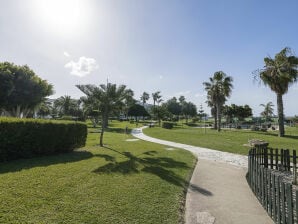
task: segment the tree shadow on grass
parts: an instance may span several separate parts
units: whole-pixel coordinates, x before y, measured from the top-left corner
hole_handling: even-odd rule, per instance
[[[157,151],[149,151],[142,153],[138,155],[134,155],[130,152],[120,152],[116,150],[111,148],[105,147],[107,149],[111,150],[124,156],[126,160],[117,162],[114,157],[108,156],[104,154],[95,155],[100,157],[105,158],[109,163],[94,170],[93,172],[98,174],[102,174],[119,173],[125,175],[136,173],[144,172],[152,174],[157,176],[161,179],[178,186],[186,187],[189,183],[174,172],[169,168],[188,169],[189,167],[186,163],[174,160],[174,159],[166,157],[156,157]],[[212,193],[193,184],[189,187],[191,187],[192,191],[198,192],[207,196],[212,196]]]
[[[26,159],[12,160],[14,161],[4,162],[0,163],[0,174],[11,172],[17,172],[22,170],[29,169],[36,167],[45,167],[50,165],[75,162],[87,159],[93,157],[93,154],[87,151],[72,151],[74,152],[65,153],[61,154],[37,157]]]

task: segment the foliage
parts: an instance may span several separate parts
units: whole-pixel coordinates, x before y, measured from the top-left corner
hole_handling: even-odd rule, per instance
[[[163,104],[170,113],[174,115],[179,116],[181,114],[182,110],[180,103],[178,102],[176,97],[174,97],[168,100]]]
[[[0,186],[1,190],[0,199],[0,223],[9,223],[13,224],[22,223],[97,223],[105,224],[116,223],[140,223],[147,224],[156,223],[173,224],[183,220],[183,203],[190,175],[195,164],[195,158],[191,153],[184,150],[165,150],[165,146],[142,141],[128,142],[133,137],[116,131],[123,128],[130,123],[113,121],[110,125],[111,131],[105,133],[105,139],[110,148],[99,148],[98,143],[98,135],[93,128],[89,129],[88,140],[85,148],[69,153],[58,155],[13,161],[0,164]]]
[[[277,99],[278,120],[279,126],[279,136],[282,137],[285,135],[284,124],[284,116],[283,99],[283,95],[288,92],[289,86],[297,81],[298,73],[298,58],[293,55],[290,48],[283,48],[280,52],[276,54],[274,60],[270,57],[263,58],[265,64],[264,69],[261,69],[254,72],[256,73],[255,78],[259,79],[263,82],[265,86],[269,86],[272,91],[276,93]]]
[[[87,128],[84,123],[76,122],[56,122],[47,120],[29,119],[7,118],[0,118],[0,137],[1,141],[0,150],[0,161],[22,158],[26,158],[35,156],[66,152],[72,151],[73,149],[81,147],[85,145],[87,133]]]
[[[247,105],[241,106],[243,105],[238,106],[240,105],[231,104],[230,106],[227,105],[223,107],[223,115],[227,117],[226,118],[227,123],[231,123],[234,118],[235,118],[240,121],[244,121],[244,119],[252,116],[252,109]]]
[[[184,102],[182,105],[182,112],[184,115],[186,119],[186,123],[188,123],[188,119],[189,117],[193,117],[197,115],[197,109],[196,105],[191,102]]]
[[[232,84],[233,80],[232,77],[228,76],[223,72],[219,71],[214,73],[213,77],[209,78],[210,82],[204,82],[203,84],[205,87],[206,92],[207,90],[207,98],[208,104],[215,108],[216,109],[217,129],[219,132],[221,129],[221,112],[222,108],[228,97],[230,97],[233,86]]]
[[[148,112],[145,110],[144,106],[137,104],[133,104],[135,105],[130,106],[128,110],[128,116],[132,116],[135,117],[135,118],[137,122],[137,117],[143,116],[141,117],[150,116]]]
[[[75,99],[72,99],[71,96],[66,95],[60,97],[54,101],[54,106],[57,110],[60,116],[66,115],[70,116],[74,116],[78,115],[80,108],[80,101]]]
[[[153,113],[155,114],[157,121],[158,119],[159,125],[160,126],[161,124],[161,120],[167,119],[167,118],[171,117],[171,115],[167,109],[166,109],[165,105],[161,105],[163,106],[158,106],[154,108],[153,109]]]
[[[273,108],[274,106],[272,102],[271,101],[266,104],[260,104],[260,106],[264,107],[264,109],[261,113],[261,116],[265,118],[265,122],[266,121],[270,120],[271,116],[272,118],[274,114],[273,112],[274,110]]]
[[[53,86],[46,81],[38,77],[27,65],[23,66],[19,66],[8,62],[4,62],[0,64],[0,106],[8,115],[16,117],[27,117],[28,114],[34,110],[36,106],[43,102],[44,98],[52,94],[53,94]]]
[[[144,107],[144,104],[148,101],[150,97],[149,93],[145,92],[144,91],[140,98],[141,101]]]
[[[86,95],[86,99],[89,103],[93,103],[98,109],[101,114],[102,118],[102,123],[100,139],[100,145],[103,146],[103,137],[105,129],[108,125],[108,120],[109,116],[116,111],[120,111],[126,104],[128,102],[133,102],[132,95],[133,97],[133,90],[127,89],[125,85],[121,85],[117,87],[117,84],[106,83],[108,84],[102,84],[97,87],[97,86],[89,84],[90,85],[76,85],[76,87],[82,91]]]
[[[164,121],[163,123],[162,121],[162,128],[168,129],[172,129],[174,127],[174,123],[172,122],[168,122]]]
[[[155,108],[156,101],[159,106],[159,103],[163,100],[161,98],[163,97],[160,95],[160,91],[159,91],[152,93],[152,95],[154,106]]]

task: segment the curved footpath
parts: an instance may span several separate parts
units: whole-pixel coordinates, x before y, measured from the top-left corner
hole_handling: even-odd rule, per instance
[[[191,179],[186,198],[186,211],[185,216],[186,224],[273,224],[273,222],[256,198],[248,186],[245,176],[247,171],[247,157],[230,153],[182,144],[153,138],[143,134],[142,129],[147,127],[143,127],[132,130],[132,135],[137,138],[144,140],[190,151],[198,157],[198,162],[195,168]]]

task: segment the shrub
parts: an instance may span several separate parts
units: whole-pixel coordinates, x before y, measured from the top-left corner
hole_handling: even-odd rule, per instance
[[[163,122],[162,124],[162,128],[171,129],[173,128],[174,124],[173,122]]]
[[[87,128],[86,124],[80,122],[64,121],[55,121],[36,119],[1,118],[0,119],[0,161],[4,161],[21,158],[28,158],[40,155],[44,155],[67,152],[73,151],[75,149],[85,145],[87,134]]]

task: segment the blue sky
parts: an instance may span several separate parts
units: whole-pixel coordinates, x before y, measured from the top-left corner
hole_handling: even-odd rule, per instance
[[[83,95],[74,85],[79,84],[104,84],[108,78],[111,83],[125,84],[135,92],[135,97],[139,98],[143,90],[150,93],[160,90],[164,100],[174,96],[183,95],[198,106],[202,104],[209,114],[209,109],[205,106],[206,97],[202,83],[220,69],[234,78],[234,88],[228,104],[233,103],[240,105],[248,104],[252,107],[255,115],[259,115],[262,109],[259,105],[271,101],[276,105],[276,97],[269,89],[253,81],[252,71],[263,67],[263,57],[273,56],[286,46],[291,47],[294,52],[298,52],[298,12],[298,2],[294,0],[277,1],[277,0],[250,1],[232,0],[187,1],[177,0],[74,0],[1,0],[0,17],[0,61],[10,61],[20,65],[27,64],[41,77],[54,85],[56,93],[53,98],[63,95],[70,95],[77,98]],[[295,83],[284,97],[285,115],[298,115],[297,101],[298,87]]]

